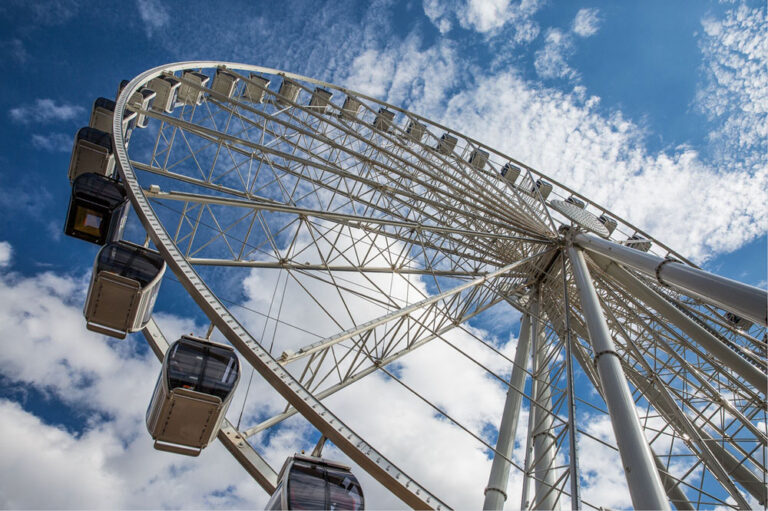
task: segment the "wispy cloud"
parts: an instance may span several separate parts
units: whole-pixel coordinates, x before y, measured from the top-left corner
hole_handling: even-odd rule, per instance
[[[516,43],[526,43],[531,41],[538,35],[539,29],[532,17],[541,7],[543,2],[536,0],[522,0],[514,3],[509,0],[468,0],[449,2],[442,2],[435,0],[423,0],[422,6],[425,14],[443,35],[457,25],[465,29],[487,35],[493,35],[506,26],[512,26],[515,31],[514,39]]]
[[[765,8],[750,8],[741,3],[728,11],[722,19],[706,18],[702,21],[703,33],[700,44],[704,58],[703,68],[706,78],[696,97],[696,106],[718,126],[710,133],[711,140],[720,146],[720,155],[729,163],[734,163],[733,158],[741,159],[746,151],[755,157],[748,163],[764,169],[768,166],[768,36],[768,15]]]
[[[576,71],[568,64],[567,60],[574,52],[572,37],[567,33],[555,28],[547,30],[544,47],[535,53],[534,65],[537,73],[543,78],[575,78],[577,75]]]
[[[144,23],[145,30],[148,36],[152,36],[155,32],[167,25],[170,20],[170,15],[167,6],[162,2],[158,0],[137,0],[137,6],[141,19]]]
[[[577,35],[583,37],[588,37],[593,35],[598,31],[600,23],[599,10],[595,8],[583,8],[578,11],[572,25],[572,31]]]
[[[29,59],[29,55],[23,42],[18,37],[10,40],[0,43],[0,47],[3,51],[10,55],[12,59],[19,63],[24,63]]]
[[[36,148],[52,152],[68,152],[71,150],[73,142],[73,136],[62,133],[51,133],[47,135],[33,134],[31,139],[32,143]]]
[[[12,246],[6,241],[0,241],[0,268],[7,267],[10,263],[12,256]]]
[[[84,107],[65,103],[59,104],[53,99],[44,98],[35,100],[34,104],[29,104],[10,109],[9,114],[12,120],[23,124],[40,123],[45,123],[71,120],[83,115],[85,111]]]

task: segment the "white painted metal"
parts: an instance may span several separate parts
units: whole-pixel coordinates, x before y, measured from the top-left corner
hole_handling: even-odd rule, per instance
[[[244,357],[289,403],[281,414],[231,433],[241,440],[299,412],[368,472],[410,505],[421,507],[447,506],[395,467],[331,413],[321,400],[375,372],[393,374],[384,367],[433,340],[448,342],[446,334],[478,315],[504,301],[539,319],[541,352],[549,352],[547,377],[534,382],[532,409],[549,420],[549,428],[536,428],[537,438],[564,438],[565,419],[545,412],[563,401],[572,370],[553,360],[570,350],[599,393],[605,391],[589,360],[591,354],[583,319],[586,315],[572,281],[563,286],[550,247],[559,243],[557,214],[550,215],[545,195],[568,198],[601,216],[608,235],[621,240],[634,233],[653,242],[651,250],[666,250],[680,261],[685,259],[633,226],[549,177],[450,129],[370,97],[301,76],[253,66],[215,62],[191,62],[159,67],[133,80],[123,96],[141,88],[148,80],[175,73],[184,88],[184,104],[172,113],[140,111],[154,127],[134,134],[134,138],[156,133],[155,149],[130,161],[123,144],[115,143],[117,156],[141,221],[188,292]],[[691,468],[679,480],[664,473],[664,484],[674,502],[729,506],[725,499],[738,494],[729,478],[754,494],[755,486],[746,473],[765,464],[753,446],[763,445],[764,397],[730,369],[719,366],[720,356],[704,353],[698,340],[605,270],[595,274],[613,338],[625,340],[614,346],[636,385],[654,371],[679,410],[690,410],[694,430],[708,432],[712,456],[686,439],[675,413],[653,394],[636,391],[637,408],[652,417],[662,407],[663,428],[644,427],[659,466],[684,458]],[[334,287],[348,311],[352,327],[335,322],[346,341],[333,343],[333,334],[313,346],[303,359],[288,353],[284,363],[305,369],[294,378],[270,354],[266,338],[257,340],[241,326],[190,265],[204,272],[210,266],[274,271],[312,296],[304,280]],[[713,313],[698,309],[683,313],[716,339],[760,365],[761,340],[742,335]],[[577,457],[554,443],[560,463],[555,481],[544,479],[542,468],[555,468],[534,456],[537,489],[547,486],[554,501],[567,494],[564,476],[578,485]],[[224,68],[238,83],[233,91],[209,89],[200,75],[181,76],[188,68],[210,74]],[[356,317],[342,295],[352,292],[383,307],[378,319]],[[398,302],[373,277],[388,273],[414,293],[406,303]],[[523,295],[540,284],[542,314],[533,314]],[[297,249],[299,234],[310,238],[319,255],[311,262]],[[159,218],[148,201],[177,210],[178,222]],[[507,161],[524,176],[511,185],[499,174]],[[488,160],[474,167],[468,160],[473,149],[488,153]],[[569,401],[569,443],[575,445],[574,403]],[[265,316],[282,325],[279,299]],[[404,122],[375,122],[379,111],[389,112]],[[575,398],[592,406],[589,391],[577,388]],[[520,470],[500,448],[494,459]],[[699,488],[699,479],[719,470],[716,481]],[[270,80],[293,86],[282,97]],[[171,179],[179,189],[161,193],[155,178],[165,187]],[[409,278],[436,286],[427,294]],[[670,437],[676,447],[673,453],[662,447]],[[623,457],[627,439],[616,435]],[[271,175],[268,187],[253,176]],[[351,287],[349,277],[359,277],[363,286]],[[215,152],[214,164],[205,161],[205,151]],[[287,219],[282,227],[269,223],[277,217]],[[596,440],[579,429],[580,441]],[[444,133],[451,149],[437,143]],[[250,470],[254,477],[268,482],[261,472]],[[598,360],[610,360],[618,357],[598,354]],[[663,263],[661,273],[676,264]],[[172,159],[172,150],[186,153]],[[535,181],[546,183],[536,192]],[[463,355],[488,370],[464,351]],[[602,505],[584,501],[585,507]]]
[[[595,362],[610,415],[614,433],[616,437],[633,504],[636,509],[670,509],[652,454],[643,433],[623,371],[592,283],[590,274],[581,251],[571,246],[568,251],[589,333],[590,341],[595,354]]]
[[[532,434],[533,446],[535,483],[534,484],[535,491],[532,509],[541,510],[559,510],[559,494],[556,490],[555,455],[555,438],[553,434],[553,423],[551,387],[549,367],[545,363],[547,353],[546,346],[542,345],[541,325],[539,317],[539,297],[536,296],[531,306],[531,314],[535,318],[531,323],[531,342],[533,349],[533,378],[537,380],[536,391],[533,396],[537,404],[530,406],[534,417]]]
[[[498,436],[496,450],[502,453],[508,458],[512,457],[526,376],[526,371],[530,354],[530,318],[529,314],[523,314],[514,361],[502,417],[498,430]],[[510,465],[503,457],[494,456],[492,467],[485,493],[484,510],[501,510],[508,497],[506,490],[509,479]]]
[[[691,295],[747,318],[762,325],[768,325],[768,291],[707,272],[697,268],[636,250],[584,233],[575,234],[574,242],[585,249],[631,267],[655,278],[663,285],[672,285]]]
[[[765,394],[768,390],[768,376],[746,360],[736,352],[681,312],[648,286],[625,270],[613,261],[599,256],[592,256],[603,270],[620,282],[635,295],[688,335],[710,353],[752,384],[758,392]]]

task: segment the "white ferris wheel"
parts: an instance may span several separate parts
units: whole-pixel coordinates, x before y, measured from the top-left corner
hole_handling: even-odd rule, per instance
[[[579,193],[520,162],[458,132],[400,108],[344,88],[286,72],[249,65],[211,61],[178,63],[154,68],[121,85],[116,101],[97,99],[89,126],[78,133],[70,166],[73,193],[65,231],[104,246],[97,257],[85,312],[89,328],[119,337],[140,329],[164,365],[146,422],[158,448],[194,455],[216,436],[264,490],[271,494],[287,486],[289,468],[272,467],[249,441],[299,413],[316,429],[320,438],[311,456],[295,458],[294,465],[320,459],[326,439],[411,508],[447,509],[452,506],[360,430],[327,402],[374,375],[399,384],[401,391],[473,441],[493,459],[487,485],[476,495],[486,508],[602,508],[583,495],[578,452],[596,446],[618,452],[632,503],[637,509],[747,508],[755,502],[765,507],[767,430],[766,291],[705,272],[669,247]],[[450,405],[430,397],[430,389],[404,381],[398,367],[402,360],[432,344],[443,344],[505,390],[500,424],[490,434],[452,414]],[[176,280],[210,320],[210,328],[170,345],[150,315],[162,278]],[[272,387],[285,402],[282,411],[242,425],[235,407],[225,416],[239,374],[240,385]],[[522,315],[516,351],[506,354],[472,325],[492,323],[499,312]],[[268,300],[246,306],[238,303],[238,285],[255,272]],[[581,411],[609,418],[614,436],[608,442],[579,424]],[[129,202],[147,234],[144,245],[121,241]],[[180,359],[185,349],[196,350],[205,367],[193,376]],[[511,473],[523,476],[521,495],[506,495]],[[396,427],[396,404],[381,403],[381,414]],[[221,369],[206,398],[201,388],[218,362]],[[523,445],[515,446],[515,433],[525,430]],[[208,342],[213,331],[229,345]],[[324,467],[327,481],[336,465]]]

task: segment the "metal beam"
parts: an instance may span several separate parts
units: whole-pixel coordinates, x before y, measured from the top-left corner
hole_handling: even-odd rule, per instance
[[[541,406],[532,407],[534,416],[534,427],[532,434],[535,464],[534,468],[535,478],[535,492],[533,509],[539,509],[546,510],[559,509],[557,492],[553,491],[556,484],[556,475],[553,469],[555,456],[555,438],[552,434],[553,421],[551,393],[551,385],[548,367],[543,367],[544,357],[544,348],[541,344],[541,327],[539,323],[539,298],[537,289],[531,305],[531,314],[533,318],[531,328],[531,336],[534,353],[533,361],[533,378],[537,379],[536,393],[532,396]]]
[[[508,389],[497,440],[496,450],[505,456],[494,456],[488,484],[485,490],[484,510],[502,510],[507,497],[506,490],[509,478],[510,464],[505,458],[511,458],[514,450],[514,444],[523,394],[530,348],[530,317],[526,312],[522,318],[521,325],[510,382],[510,388]]]
[[[600,268],[624,286],[628,291],[658,312],[711,354],[715,356],[719,363],[723,364],[752,384],[756,390],[764,395],[768,392],[768,376],[683,313],[672,305],[651,288],[609,259],[592,253],[591,258],[597,263]]]
[[[526,263],[538,258],[549,250],[546,250],[515,262],[474,280],[460,285],[442,293],[432,296],[408,306],[401,308],[372,320],[368,321],[357,326],[301,348],[293,354],[284,353],[278,361],[283,365],[292,361],[312,354],[366,332],[391,321],[411,314],[468,289],[483,285],[492,279],[503,275]]]
[[[242,434],[225,418],[218,433],[217,437],[224,446],[267,493],[271,495],[275,492],[278,476],[274,469],[260,456]],[[153,318],[147,324],[142,331],[150,347],[161,362],[169,345]]]
[[[568,252],[589,334],[589,338],[595,355],[595,362],[607,405],[634,507],[638,509],[650,509],[669,510],[670,508],[651,450],[644,436],[629,388],[603,314],[582,251],[570,245]]]
[[[704,271],[681,263],[672,259],[666,259],[611,242],[590,234],[578,233],[573,238],[574,243],[591,252],[599,254],[656,278],[660,284],[673,286],[688,294],[725,309],[764,326],[768,326],[768,291]]]

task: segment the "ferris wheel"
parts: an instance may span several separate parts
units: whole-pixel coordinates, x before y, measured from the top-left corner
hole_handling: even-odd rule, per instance
[[[116,327],[111,318],[97,319],[107,284],[96,277],[109,274],[107,256],[99,255],[86,308],[90,328],[117,336],[140,329],[160,358],[170,345],[150,314],[161,278],[176,280],[211,321],[209,331],[195,333],[205,344],[214,330],[238,352],[243,363],[241,385],[267,384],[284,400],[284,408],[247,425],[224,417],[210,430],[270,495],[281,485],[276,471],[249,441],[299,413],[321,436],[313,454],[319,456],[327,439],[403,502],[415,508],[447,509],[452,506],[353,423],[354,419],[335,412],[329,401],[375,375],[398,384],[405,394],[475,443],[493,460],[487,484],[476,495],[488,510],[505,506],[528,509],[600,508],[603,504],[583,495],[578,453],[593,446],[619,453],[632,504],[640,509],[765,506],[767,429],[766,291],[707,273],[642,230],[539,171],[438,123],[357,92],[290,73],[249,65],[211,61],[177,63],[148,70],[122,86],[115,103],[94,104],[90,130],[79,133],[70,170],[74,190],[95,190],[75,169],[86,157],[103,175],[120,174],[98,193],[112,197],[108,211],[124,211],[126,195],[147,235],[145,288],[125,299],[135,310]],[[401,361],[435,344],[445,346],[505,390],[501,419],[491,434],[451,413],[452,407],[402,376]],[[481,333],[500,313],[521,318],[519,341],[511,356]],[[90,241],[120,238],[125,228],[123,214],[110,217]],[[581,415],[609,417],[613,435],[608,441],[582,425]],[[507,495],[510,472],[523,476],[521,495]],[[124,260],[143,250],[139,243],[121,248]],[[240,289],[247,280],[261,294],[244,298]],[[527,427],[523,445],[515,447],[515,433]],[[380,406],[387,421],[396,424],[387,405]],[[100,111],[109,122],[96,130]],[[98,139],[108,128],[112,141]]]

